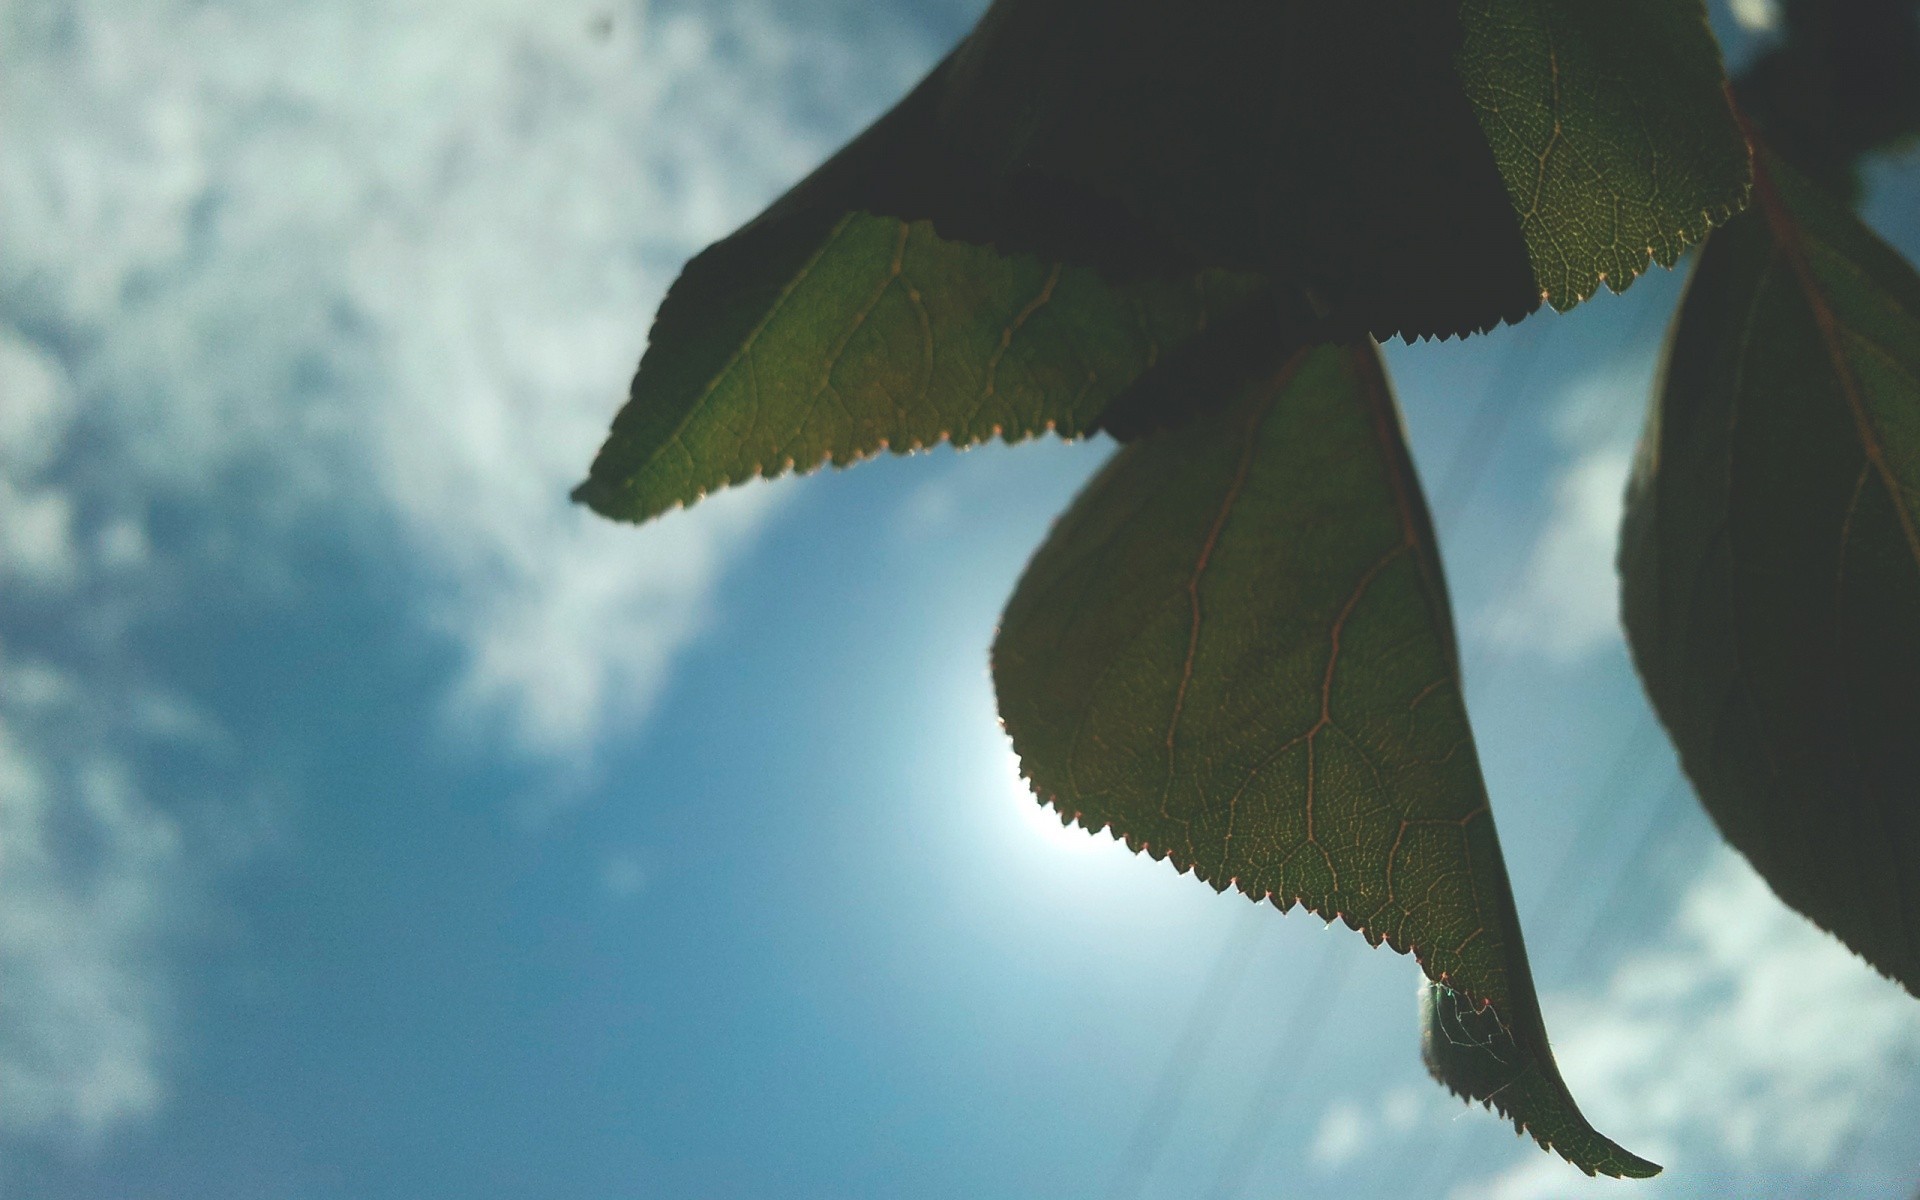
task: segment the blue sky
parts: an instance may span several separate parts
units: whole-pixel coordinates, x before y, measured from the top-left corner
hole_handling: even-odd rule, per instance
[[[1417,1061],[1412,963],[1308,917],[1253,907],[1048,820],[1023,793],[994,720],[984,647],[1023,560],[1107,446],[1048,443],[929,454],[731,492],[640,531],[601,522],[565,502],[623,393],[656,299],[685,256],[751,214],[901,92],[968,26],[974,5],[751,1],[631,5],[492,3],[0,5],[0,715],[0,1183],[8,1197],[1475,1196],[1910,1195],[1920,1173],[1920,1007],[1773,901],[1681,791],[1616,633],[1610,546],[1625,466],[1678,275],[1468,343],[1388,348],[1454,583],[1478,736],[1562,1067],[1596,1125],[1670,1166],[1653,1184],[1591,1182],[1428,1084]],[[1868,216],[1911,255],[1920,249],[1920,163],[1876,166]]]

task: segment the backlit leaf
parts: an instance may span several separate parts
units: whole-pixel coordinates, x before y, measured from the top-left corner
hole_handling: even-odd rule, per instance
[[[1451,1088],[1490,1102],[1584,1170],[1642,1177],[1658,1170],[1591,1129],[1566,1091],[1549,1052],[1461,694],[1451,621],[1431,529],[1377,354],[1371,347],[1327,347],[1294,353],[1272,348],[1246,365],[1232,401],[1174,430],[1134,440],[1091,482],[1038,551],[1008,605],[992,658],[1004,725],[1038,797],[1090,831],[1110,828],[1135,849],[1285,909],[1298,904],[1414,956],[1475,1019],[1474,1028],[1498,1053],[1433,1058]]]
[[[1720,828],[1784,899],[1918,995],[1920,984],[1920,277],[1839,204],[1763,153],[1756,181],[1756,210],[1711,235],[1688,289],[1631,488],[1621,550],[1625,616],[1637,665],[1689,775]]]
[[[1216,271],[1111,280],[1093,268],[993,249],[945,234],[1068,249],[1103,229],[1098,210],[1074,216],[1038,201],[1008,206],[984,195],[960,159],[945,154],[929,113],[936,76],[757,220],[692,260],[661,306],[629,400],[576,497],[607,516],[640,521],[736,482],[948,441],[962,445],[997,437],[1010,441],[1048,431],[1081,434],[1114,396],[1157,359],[1253,293],[1255,282]]]
[[[1383,337],[1460,334],[1521,318],[1540,300],[1505,186],[1452,65],[1463,36],[1451,4],[1425,0],[1265,0],[998,0],[956,54],[940,108],[951,137],[1013,193],[1072,186],[1110,200],[1199,264],[1256,270],[1305,284],[1350,328]]]
[[[1671,267],[1685,248],[1744,205],[1750,175],[1746,146],[1723,91],[1726,79],[1700,0],[1460,0],[1465,39],[1457,60],[1461,78],[1518,213],[1534,275],[1550,304],[1563,311],[1589,297],[1602,282],[1620,292],[1653,261]]]
[[[1363,2],[1199,0],[998,0],[956,57],[942,110],[954,136],[1002,179],[1064,179],[1111,198],[1204,262],[1266,270],[1307,283],[1329,306],[1379,336],[1463,333],[1526,314],[1542,295],[1566,310],[1606,283],[1621,290],[1652,261],[1671,266],[1683,249],[1744,204],[1749,174],[1745,146],[1723,92],[1725,76],[1699,0],[1367,0]]]
[[[1605,281],[1620,288],[1651,259],[1666,263],[1744,198],[1746,155],[1721,92],[1720,64],[1695,0],[1470,0],[1459,7],[1427,0],[1269,0],[997,0],[973,34],[904,101],[756,221],[693,260],[664,301],[629,400],[578,497],[606,514],[639,521],[733,481],[932,444],[1083,431],[1145,368],[1240,300],[1261,276],[1307,294],[1323,333],[1423,336],[1467,333],[1527,315],[1544,295],[1564,309]]]

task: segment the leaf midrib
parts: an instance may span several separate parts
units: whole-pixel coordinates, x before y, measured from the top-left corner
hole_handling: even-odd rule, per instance
[[[1166,733],[1167,769],[1161,797],[1161,816],[1169,819],[1168,806],[1176,771],[1175,742],[1192,679],[1199,646],[1202,618],[1200,587],[1222,533],[1244,489],[1258,446],[1260,431],[1310,352],[1305,346],[1294,353],[1270,382],[1268,399],[1258,405],[1243,427],[1241,450],[1234,475],[1200,549],[1186,587],[1190,609],[1189,639]],[[1232,810],[1230,806],[1227,840],[1231,840]],[[1196,857],[1190,840],[1188,857]],[[1311,801],[1309,797],[1309,827],[1311,831]]]
[[[782,288],[767,312],[691,401],[675,426],[635,468],[628,472],[629,487],[637,486],[638,478],[657,461],[669,446],[678,446],[682,453],[692,456],[691,449],[684,444],[683,435],[723,382],[750,354],[757,340],[777,318],[793,294],[840,239],[859,214],[849,213],[833,225],[817,251],[806,259]],[[757,393],[757,378],[753,384]]]

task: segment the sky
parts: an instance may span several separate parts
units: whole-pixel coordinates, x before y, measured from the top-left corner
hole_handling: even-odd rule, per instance
[[[1469,342],[1387,347],[1454,588],[1475,726],[1559,1062],[1596,1126],[1669,1169],[1652,1183],[1594,1182],[1428,1082],[1418,1060],[1413,964],[1313,918],[1250,905],[1047,818],[1025,793],[995,719],[984,653],[1001,604],[1050,520],[1112,447],[1054,442],[925,454],[730,491],[640,530],[601,521],[566,501],[620,401],[658,298],[686,256],[747,218],[903,92],[977,17],[976,4],[867,0],[60,3],[0,0],[0,841],[0,1189],[6,1197],[1263,1197],[1912,1196],[1920,1173],[1920,1006],[1774,900],[1694,805],[1639,691],[1618,631],[1611,552],[1624,474],[1679,274]],[[1910,256],[1920,251],[1920,157],[1874,164],[1865,215]],[[1769,6],[1746,0],[1713,14],[1735,56],[1764,39]]]

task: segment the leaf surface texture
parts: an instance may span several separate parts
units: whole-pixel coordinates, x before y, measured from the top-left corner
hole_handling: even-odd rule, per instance
[[[1459,73],[1511,197],[1540,290],[1562,312],[1592,295],[1602,283],[1620,292],[1652,262],[1671,268],[1685,248],[1745,205],[1749,176],[1747,146],[1724,94],[1725,75],[1701,2],[1690,0],[1462,0],[1459,11],[1466,38],[1457,59]]]
[[[1030,244],[1070,252],[1089,237],[1111,238],[1096,216],[1036,202],[1007,207],[981,190],[977,175],[945,150],[930,109],[941,72],[758,219],[690,261],[662,304],[628,400],[576,498],[609,516],[640,522],[730,483],[933,445],[1085,432],[1109,401],[1159,358],[1255,293],[1256,281],[1217,270],[1112,279],[1094,268],[1019,251]]]
[[[1636,663],[1693,783],[1722,831],[1784,899],[1918,995],[1920,987],[1920,277],[1843,208],[1779,161],[1761,156],[1755,210],[1711,235],[1678,315],[1666,369],[1630,489],[1621,550],[1625,617]]]
[[[1372,347],[1327,347],[1254,361],[1233,401],[1177,429],[1133,441],[1089,484],[1035,556],[1009,604],[992,653],[1003,721],[1036,795],[1088,830],[1111,829],[1132,847],[1284,909],[1298,904],[1408,953],[1499,1036],[1493,1057],[1461,1055],[1436,1060],[1451,1088],[1490,1102],[1583,1169],[1630,1176],[1657,1171],[1590,1128],[1559,1077],[1546,1041],[1461,695],[1452,627],[1431,530],[1380,364]]]

